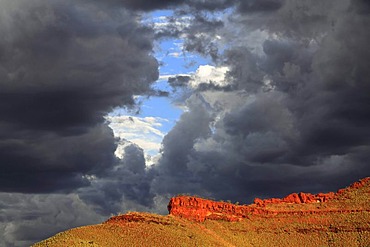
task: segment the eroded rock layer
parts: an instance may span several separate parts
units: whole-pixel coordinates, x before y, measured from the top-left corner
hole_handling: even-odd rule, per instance
[[[336,206],[340,200],[347,198],[350,194],[350,193],[363,187],[370,182],[370,177],[361,180],[344,189],[340,189],[337,193],[332,192],[328,193],[323,193],[313,194],[300,192],[291,194],[281,199],[280,198],[262,199],[256,198],[253,204],[249,205],[237,205],[225,202],[218,202],[197,197],[191,196],[179,196],[171,198],[168,207],[169,213],[170,215],[182,217],[188,219],[202,222],[207,219],[217,219],[231,221],[238,221],[251,215],[259,215],[263,216],[283,214],[301,215],[308,214],[322,214],[334,212],[345,213],[368,211],[370,210],[370,208],[352,208],[344,206],[340,208]],[[308,208],[294,208],[290,210],[276,208],[280,205],[293,204],[316,204],[319,206]],[[327,203],[331,201],[336,201],[337,203],[332,207]],[[365,195],[370,195],[368,191]],[[328,204],[323,207],[322,204]]]

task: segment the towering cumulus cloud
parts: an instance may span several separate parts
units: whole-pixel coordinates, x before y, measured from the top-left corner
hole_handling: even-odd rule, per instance
[[[316,192],[334,190],[370,174],[370,48],[370,2],[363,0],[266,0],[168,1],[130,0],[84,1],[0,0],[0,231],[4,237],[0,241],[1,246],[25,246],[69,227],[99,222],[112,213],[129,210],[164,212],[167,198],[178,193],[191,193],[222,200],[230,200],[248,203],[255,197],[283,196],[294,191]],[[135,95],[156,95],[150,85],[158,79],[158,62],[153,56],[153,42],[171,39],[182,40],[183,51],[203,56],[211,62],[189,75],[180,74],[171,76],[168,83],[177,95],[186,92],[176,100],[186,109],[176,124],[163,139],[160,157],[151,167],[147,165],[142,148],[123,139],[115,139],[106,119],[107,114],[116,106],[133,107]],[[167,9],[167,24],[143,26],[140,18],[150,11]],[[120,159],[114,156],[117,141],[123,142]]]
[[[229,85],[228,89],[211,87],[209,91],[199,88],[188,100],[189,110],[165,138],[163,144],[163,155],[158,165],[161,176],[153,181],[153,189],[162,193],[187,192],[210,196],[220,199],[228,199],[246,202],[256,196],[277,196],[289,193],[293,189],[314,192],[333,189],[370,174],[369,158],[370,150],[369,108],[370,100],[369,70],[370,56],[368,45],[370,34],[366,31],[370,22],[369,5],[366,1],[330,1],[320,2],[288,1],[244,1],[237,5],[232,17],[225,19],[218,29],[201,30],[207,34],[187,37],[198,39],[187,41],[205,46],[210,45],[207,33],[220,36],[211,45],[227,44],[227,49],[219,53],[216,63],[230,68],[226,75]],[[199,113],[200,109],[207,109],[209,119]],[[179,147],[179,142],[187,144]],[[208,126],[195,128],[189,126]]]

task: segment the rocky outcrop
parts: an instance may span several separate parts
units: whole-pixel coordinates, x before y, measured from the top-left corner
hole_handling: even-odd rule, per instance
[[[207,219],[218,219],[230,221],[237,221],[241,219],[246,216],[250,212],[250,208],[246,206],[241,206],[235,205],[231,203],[213,201],[197,197],[185,196],[178,196],[171,199],[168,205],[168,210],[171,215],[178,216],[197,221],[203,221]]]
[[[299,192],[301,193],[293,193],[281,199],[277,198],[265,199],[264,200],[257,198],[253,201],[255,205],[263,207],[269,204],[290,203],[294,203],[298,204],[305,203],[309,203],[326,202],[335,197],[335,193],[332,192],[328,193],[322,193],[314,194]]]
[[[339,190],[337,193],[323,193],[313,194],[300,192],[291,194],[281,199],[277,198],[265,199],[264,200],[257,198],[254,200],[254,204],[248,205],[237,205],[225,202],[218,202],[197,197],[189,196],[179,196],[171,198],[171,199],[168,205],[168,210],[170,215],[182,217],[188,219],[202,222],[208,219],[224,220],[229,221],[238,221],[251,215],[258,215],[265,216],[285,214],[290,215],[321,214],[337,212],[346,213],[356,212],[359,210],[349,209],[339,209],[311,210],[273,210],[266,206],[273,204],[299,204],[322,203],[326,203],[352,190],[358,189],[369,183],[370,183],[370,177],[361,180],[344,189]],[[366,209],[362,209],[365,211],[370,211]]]
[[[366,177],[366,178],[360,180],[356,182],[355,182],[348,187],[343,189],[338,190],[337,194],[342,194],[351,190],[354,190],[359,189],[370,183],[370,177]]]
[[[179,196],[171,199],[168,206],[170,214],[165,216],[142,212],[132,212],[122,215],[113,216],[102,224],[80,227],[62,232],[33,246],[124,246],[128,245],[137,246],[275,246],[277,242],[279,246],[369,246],[370,240],[370,178],[365,178],[336,193],[317,194],[301,193],[292,194],[282,199],[277,198],[261,200],[249,205],[237,205],[226,202],[218,202],[196,197],[186,196]],[[207,220],[235,221],[231,223],[210,221],[205,224],[198,223]]]
[[[168,205],[168,210],[171,215],[180,216],[189,219],[197,221],[203,221],[207,218],[212,215],[220,215],[225,218],[229,215],[225,213],[234,211],[231,204],[220,203],[200,198],[187,196],[178,196],[171,199]]]

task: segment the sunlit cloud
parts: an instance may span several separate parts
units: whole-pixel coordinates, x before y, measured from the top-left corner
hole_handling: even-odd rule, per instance
[[[146,117],[124,116],[107,116],[106,118],[109,123],[109,125],[113,130],[115,137],[134,143],[140,147],[144,150],[146,154],[152,155],[156,155],[158,153],[161,146],[161,142],[163,138],[166,133],[162,132],[160,128],[164,122],[168,122],[168,120],[163,118],[155,117]],[[119,144],[115,153],[117,157],[122,157],[124,154],[123,148],[126,146],[125,141],[117,143]]]

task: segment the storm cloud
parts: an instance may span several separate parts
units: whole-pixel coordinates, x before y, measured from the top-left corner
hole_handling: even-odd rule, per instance
[[[157,168],[166,171],[165,177],[154,181],[154,187],[169,192],[194,193],[219,199],[249,202],[255,197],[283,196],[294,191],[306,191],[315,192],[333,190],[370,174],[370,168],[366,161],[369,157],[370,138],[368,125],[369,117],[369,76],[370,55],[367,48],[370,37],[366,30],[370,20],[367,10],[369,6],[365,1],[329,1],[315,5],[308,1],[269,1],[256,3],[252,2],[239,5],[235,14],[218,33],[238,29],[240,34],[246,34],[233,40],[233,45],[221,54],[222,65],[230,67],[227,76],[230,86],[227,91],[222,88],[198,91],[188,100],[189,110],[185,115],[192,120],[190,125],[183,117],[164,140],[163,156]],[[260,49],[252,49],[246,42],[249,33],[261,31]],[[181,149],[175,149],[179,140],[189,140],[189,125],[203,126],[205,123],[209,128],[198,128],[192,132],[195,136]],[[204,114],[198,114],[203,107],[211,118],[204,123]],[[177,136],[171,143],[172,136]]]
[[[1,116],[0,143],[0,190],[11,192],[47,192],[77,188],[89,184],[83,175],[90,174],[98,174],[114,164],[115,141],[111,130],[106,125],[104,116],[115,107],[134,104],[133,95],[144,93],[150,90],[150,84],[158,78],[158,63],[150,54],[152,50],[151,31],[139,25],[134,16],[123,9],[117,10],[99,7],[85,2],[59,1],[46,3],[42,1],[3,1],[1,5],[0,44],[0,112]]]
[[[363,0],[333,0],[320,2],[287,0],[151,1],[110,0],[106,1],[38,1],[15,0],[0,2],[0,213],[0,231],[4,232],[1,246],[25,246],[65,229],[84,224],[98,223],[113,213],[135,210],[165,213],[168,198],[179,193],[190,193],[218,199],[250,203],[254,197],[273,197],[299,191],[315,193],[335,190],[370,174],[369,158],[370,154],[370,71],[370,34],[367,30],[370,25],[370,4]],[[159,159],[152,166],[147,165],[143,149],[123,138],[115,138],[106,117],[115,107],[135,108],[135,95],[160,95],[151,86],[158,78],[158,62],[153,56],[153,43],[176,37],[183,40],[183,51],[198,54],[210,60],[211,76],[200,76],[201,67],[192,75],[173,75],[168,82],[174,91],[162,95],[171,97],[184,91],[184,97],[175,98],[185,109],[179,120],[163,139]],[[161,27],[140,23],[145,12],[168,8],[174,12]],[[123,145],[121,158],[114,155],[118,143]]]
[[[108,198],[106,178],[122,164],[132,168],[134,160],[128,155],[122,162],[114,156],[117,140],[104,117],[115,107],[122,106],[130,108],[135,104],[134,95],[154,93],[151,84],[158,79],[158,62],[152,55],[153,31],[149,28],[141,25],[137,15],[122,8],[112,8],[110,5],[84,1],[1,1],[0,28],[0,176],[1,217],[2,246],[27,246],[58,231],[75,226],[102,221],[102,211],[105,216],[119,210],[112,205],[108,208],[100,201],[95,204],[89,196],[89,187],[101,191],[103,197]],[[140,200],[134,204],[144,204],[145,200]],[[97,186],[95,180],[100,181],[101,185]],[[129,198],[133,192],[126,192]],[[123,176],[132,176],[126,172]],[[135,168],[133,174],[139,172]],[[78,192],[85,201],[80,199]],[[121,201],[121,197],[115,199]]]

